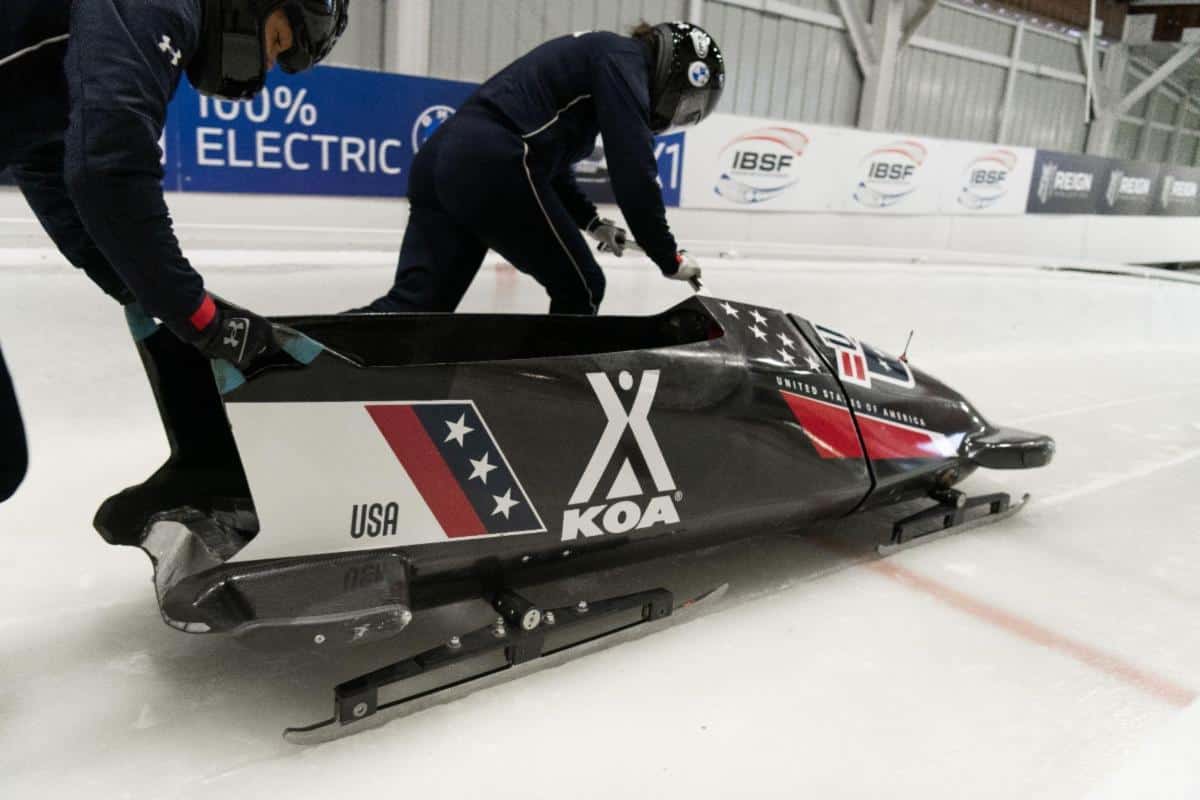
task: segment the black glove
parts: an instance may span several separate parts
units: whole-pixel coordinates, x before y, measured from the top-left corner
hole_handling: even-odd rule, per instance
[[[227,360],[248,376],[252,373],[274,361],[283,353],[274,328],[267,320],[249,311],[232,305],[222,300],[216,300],[217,312],[213,319],[201,333],[195,345],[207,358]]]

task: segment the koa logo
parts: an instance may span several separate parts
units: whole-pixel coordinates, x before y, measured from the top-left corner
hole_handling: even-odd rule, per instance
[[[973,160],[968,166],[963,176],[963,185],[958,197],[958,202],[961,206],[970,210],[982,210],[992,207],[1009,193],[1009,177],[1018,164],[1018,156],[1014,152],[1001,149],[989,152]]]
[[[927,149],[917,141],[904,140],[891,143],[870,152],[861,162],[862,170],[853,198],[861,205],[871,208],[887,208],[898,204],[919,188],[918,181],[919,172],[927,157]]]
[[[714,190],[716,194],[734,203],[743,204],[757,204],[777,197],[798,183],[797,167],[809,143],[808,137],[799,130],[783,127],[767,127],[751,131],[736,138],[726,145],[719,156],[720,174]]]
[[[569,507],[563,515],[563,540],[607,534],[622,534],[680,522],[675,483],[648,419],[659,384],[660,371],[652,370],[643,373],[628,411],[608,377],[602,373],[588,373],[587,378],[607,418],[607,425],[569,501]],[[654,488],[650,493],[644,489],[630,456],[637,456]],[[634,377],[629,371],[622,371],[617,378],[622,393],[634,392]],[[595,500],[603,479],[619,463],[615,476],[601,503]]]

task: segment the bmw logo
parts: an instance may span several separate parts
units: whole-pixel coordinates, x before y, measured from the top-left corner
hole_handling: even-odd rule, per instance
[[[691,64],[688,71],[688,78],[690,83],[695,87],[702,88],[708,85],[711,75],[709,68],[703,62],[697,61]]]
[[[445,105],[437,105],[425,109],[418,117],[412,131],[412,142],[414,155],[422,146],[426,144],[434,134],[455,112],[455,108]]]

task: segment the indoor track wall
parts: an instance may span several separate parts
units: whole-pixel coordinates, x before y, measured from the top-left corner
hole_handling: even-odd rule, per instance
[[[738,254],[750,257],[832,256],[842,249],[861,252],[870,247],[881,259],[938,260],[943,258],[984,263],[1016,259],[1051,266],[1200,262],[1200,218],[1054,216],[944,217],[869,217],[859,214],[760,214],[673,208],[668,217],[682,243],[709,258],[734,244]],[[398,251],[408,214],[407,200],[172,193],[166,197],[185,248],[196,245],[234,249],[259,248]],[[0,246],[45,250],[44,258],[59,259],[17,191],[0,189]],[[620,218],[617,208],[605,206],[602,212]]]

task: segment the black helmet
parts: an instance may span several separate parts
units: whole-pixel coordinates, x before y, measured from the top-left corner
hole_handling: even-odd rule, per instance
[[[651,129],[660,133],[670,128],[683,127],[697,124],[711,113],[721,97],[725,83],[725,64],[720,50],[709,34],[699,27],[686,22],[670,22],[655,26],[653,42],[656,50],[656,67],[651,79]]]
[[[293,32],[293,46],[277,58],[284,72],[294,73],[308,69],[326,57],[348,26],[348,0],[202,0],[203,22],[200,45],[188,68],[188,78],[199,92],[231,99],[247,99],[256,94],[264,85],[266,78],[266,48],[264,40],[264,25],[269,16],[281,7],[286,14]]]

